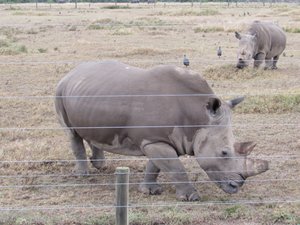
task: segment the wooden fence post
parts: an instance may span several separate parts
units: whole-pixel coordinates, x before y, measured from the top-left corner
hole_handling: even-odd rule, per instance
[[[129,173],[130,171],[128,167],[117,167],[115,172],[116,176],[116,225],[128,225],[128,210],[129,190]]]

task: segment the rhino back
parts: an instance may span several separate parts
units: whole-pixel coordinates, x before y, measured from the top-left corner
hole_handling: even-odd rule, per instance
[[[273,57],[282,53],[285,48],[286,44],[286,36],[281,28],[275,24],[273,23],[257,21],[253,22],[248,31],[251,35],[255,35],[256,33],[257,40],[256,53],[262,52],[266,53],[267,56],[272,57]]]
[[[151,139],[168,141],[168,137],[172,132],[173,128],[168,126],[177,125],[185,125],[206,124],[210,121],[204,111],[207,100],[210,96],[191,97],[191,96],[182,97],[174,96],[146,96],[150,95],[205,94],[214,94],[206,81],[197,74],[192,74],[185,70],[170,66],[159,66],[149,70],[140,69],[116,62],[108,61],[107,62],[87,63],[81,64],[67,75],[58,85],[59,94],[68,98],[61,98],[61,103],[65,112],[65,118],[67,126],[74,127],[94,127],[93,129],[74,129],[82,138],[103,143],[111,144],[117,134],[120,142],[128,137],[135,143],[139,145],[143,139]],[[183,131],[190,141],[197,128],[183,128]],[[150,128],[146,126],[167,126],[165,127]],[[100,128],[95,127],[106,127],[106,129]],[[136,126],[142,126],[137,129]]]

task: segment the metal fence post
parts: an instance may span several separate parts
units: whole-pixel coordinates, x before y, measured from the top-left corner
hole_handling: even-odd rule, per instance
[[[129,190],[129,173],[130,171],[128,167],[117,167],[115,172],[116,176],[116,225],[128,225],[128,210]]]

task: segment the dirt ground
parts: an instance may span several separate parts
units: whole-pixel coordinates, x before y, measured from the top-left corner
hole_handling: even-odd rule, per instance
[[[115,167],[120,166],[129,166],[131,171],[130,180],[130,203],[129,216],[130,224],[174,225],[189,224],[300,224],[300,131],[300,6],[295,4],[265,4],[233,4],[229,7],[225,4],[183,4],[159,3],[155,5],[140,4],[79,4],[76,10],[73,4],[39,4],[36,10],[34,4],[0,5],[0,180],[0,224],[114,224],[115,186]],[[165,190],[161,196],[147,196],[138,192],[138,184],[142,179],[146,158],[124,157],[107,153],[107,168],[100,172],[90,166],[90,176],[78,177],[73,175],[74,160],[67,137],[56,120],[53,102],[56,84],[69,71],[82,61],[113,59],[144,68],[160,64],[173,64],[181,67],[184,53],[190,60],[190,69],[201,73],[208,81],[216,93],[224,99],[244,95],[248,98],[233,113],[234,132],[238,141],[254,141],[258,144],[251,156],[269,160],[270,171],[249,179],[238,194],[227,195],[215,186],[191,157],[182,157],[183,163],[203,200],[195,203],[177,202],[175,196],[175,190],[164,173],[159,178]],[[254,70],[249,68],[239,72],[234,68],[238,43],[234,36],[234,31],[243,31],[253,20],[274,21],[285,29],[288,41],[286,49],[278,64],[279,69],[275,71]],[[223,54],[219,59],[216,54],[218,46],[222,46]]]

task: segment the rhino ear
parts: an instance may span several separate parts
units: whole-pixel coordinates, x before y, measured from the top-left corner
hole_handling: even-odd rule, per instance
[[[256,143],[252,142],[243,142],[239,143],[235,143],[234,145],[234,148],[237,153],[241,155],[247,156],[248,155],[252,152],[256,145]]]
[[[235,32],[235,37],[240,40],[241,39],[241,35],[237,32]]]
[[[243,96],[241,97],[240,97],[227,101],[227,105],[228,104],[230,108],[233,108],[244,100],[246,98]]]
[[[213,115],[215,115],[220,107],[221,107],[221,103],[220,99],[216,98],[210,98],[208,102],[206,108],[207,106],[208,111]]]

